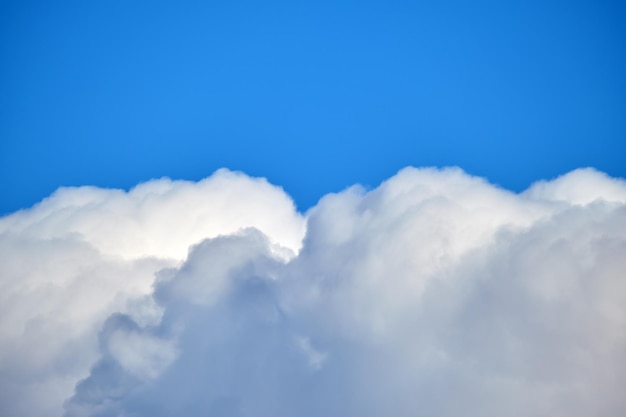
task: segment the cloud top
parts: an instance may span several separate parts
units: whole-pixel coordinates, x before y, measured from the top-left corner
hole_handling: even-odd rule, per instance
[[[297,251],[300,245],[305,226],[302,217],[296,213],[292,200],[279,188],[268,183],[265,179],[251,178],[241,173],[222,169],[205,179],[196,183],[187,181],[175,181],[165,178],[140,184],[129,191],[91,187],[74,187],[62,188],[31,209],[15,213],[0,220],[0,233],[9,233],[36,239],[71,238],[87,242],[103,254],[126,259],[149,257],[184,259],[190,245],[205,238],[230,233],[242,227],[253,226],[262,230],[281,246]]]

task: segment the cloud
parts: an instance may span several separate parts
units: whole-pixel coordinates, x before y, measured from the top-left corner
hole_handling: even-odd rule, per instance
[[[268,236],[275,248],[273,255],[286,258],[298,251],[305,229],[305,221],[296,211],[290,198],[280,189],[261,179],[253,179],[239,173],[222,170],[198,183],[160,179],[141,184],[128,192],[91,187],[63,188],[33,208],[15,213],[0,219],[0,415],[41,416],[62,414],[62,402],[72,394],[77,381],[87,376],[91,365],[98,359],[98,332],[107,317],[114,313],[130,313],[134,321],[143,325],[159,320],[161,312],[150,296],[155,273],[167,268],[178,267],[186,257],[190,246],[206,238],[233,233],[244,227],[256,227]],[[153,374],[162,360],[160,346],[155,340],[133,338],[132,333],[125,340],[152,352],[153,357],[131,356],[132,349],[115,342],[122,337],[112,333],[111,349],[128,371],[146,376]]]
[[[66,416],[319,416],[324,415],[393,416],[512,415],[622,416],[626,407],[620,388],[626,381],[626,183],[590,169],[578,170],[551,181],[542,181],[517,195],[456,169],[406,169],[369,192],[357,186],[325,197],[302,218],[283,192],[262,181],[223,171],[198,184],[164,181],[145,184],[128,193],[78,188],[90,196],[59,193],[37,207],[1,220],[3,285],[17,294],[14,304],[2,304],[9,320],[2,321],[2,376],[3,386],[27,386],[30,398],[47,398],[50,406],[43,411],[21,404],[21,415],[59,415],[63,399]],[[208,219],[217,227],[197,234],[191,219]],[[63,380],[73,391],[54,392],[46,382]],[[16,410],[19,398],[4,396],[5,410]],[[176,230],[188,230],[188,240],[169,241]],[[159,190],[144,212],[145,190]],[[209,188],[214,192],[205,205],[195,204]],[[29,261],[26,253],[46,253],[40,262]],[[10,346],[19,346],[23,362],[16,362]],[[191,246],[185,259],[180,248]]]
[[[588,204],[596,200],[602,200],[626,203],[626,197],[624,194],[624,188],[626,185],[625,179],[616,179],[608,177],[607,175],[590,168],[578,169],[551,181],[539,181],[527,190],[525,194],[531,198],[554,201],[561,201],[566,203],[583,205]]]

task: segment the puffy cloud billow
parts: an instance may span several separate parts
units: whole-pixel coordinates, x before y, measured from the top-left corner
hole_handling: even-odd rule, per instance
[[[340,416],[624,416],[626,408],[622,387],[626,385],[626,182],[589,169],[577,170],[551,181],[540,181],[518,195],[456,169],[406,169],[369,192],[358,186],[325,197],[304,215],[299,214],[284,191],[262,180],[223,170],[198,183],[155,179],[127,192],[86,187],[62,189],[35,207],[0,218],[0,416],[214,416],[219,417]]]

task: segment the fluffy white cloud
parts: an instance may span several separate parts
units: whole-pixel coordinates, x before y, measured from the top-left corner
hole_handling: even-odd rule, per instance
[[[291,199],[280,189],[270,184],[264,179],[250,178],[243,174],[222,169],[200,182],[174,181],[167,179],[154,180],[139,185],[128,192],[92,187],[62,188],[33,208],[15,213],[0,220],[0,235],[17,235],[23,238],[36,240],[63,239],[87,242],[104,255],[130,260],[149,257],[184,259],[190,245],[208,237],[231,233],[239,228],[254,226],[268,234],[276,243],[291,249],[298,249],[306,226],[295,211]]]
[[[508,192],[456,169],[407,169],[369,192],[357,186],[325,197],[306,216],[306,235],[302,243],[304,221],[294,210],[288,196],[264,182],[224,171],[198,184],[179,184],[182,189],[198,187],[197,193],[176,191],[176,183],[146,184],[128,193],[93,190],[97,204],[82,196],[57,195],[49,215],[36,212],[46,205],[0,220],[2,251],[2,285],[17,294],[4,304],[0,347],[1,385],[27,387],[30,398],[47,399],[50,405],[45,411],[23,402],[20,415],[59,415],[58,403],[64,398],[66,416],[320,416],[324,415],[393,416],[521,415],[622,416],[626,407],[620,388],[626,381],[626,182],[589,169],[577,170],[555,180],[539,182],[520,195]],[[194,219],[203,219],[202,210],[210,211],[213,227],[195,235]],[[52,389],[50,380],[76,385],[74,394]],[[169,199],[201,200],[209,188],[214,191],[205,207]],[[147,192],[137,190],[161,190],[152,197],[150,215],[141,209]],[[165,222],[173,230],[188,230],[188,239],[172,241]],[[17,410],[18,396],[1,398],[4,410]],[[48,254],[40,260],[28,260],[26,254],[35,252]],[[187,258],[180,264],[182,248],[193,244]],[[41,343],[50,335],[51,346]],[[222,183],[208,188],[204,182]]]
[[[169,267],[178,267],[186,257],[189,247],[206,238],[233,233],[244,227],[256,227],[270,237],[276,248],[275,255],[290,257],[299,249],[305,229],[305,220],[296,211],[290,198],[280,189],[261,179],[253,179],[239,173],[222,170],[198,183],[160,179],[141,184],[128,192],[91,187],[63,188],[33,208],[15,213],[0,219],[0,415],[41,416],[62,414],[62,402],[72,394],[76,382],[87,375],[98,354],[97,334],[104,320],[114,312],[130,313],[135,321],[144,325],[159,320],[161,312],[150,296],[155,273]],[[110,341],[116,358],[133,374],[151,375],[172,352],[159,356],[160,344],[148,339],[127,338],[129,345],[135,344],[147,353],[133,356],[131,352],[137,349],[117,343],[119,338]]]

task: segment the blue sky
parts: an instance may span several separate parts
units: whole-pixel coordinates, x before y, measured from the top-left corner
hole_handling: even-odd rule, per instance
[[[305,2],[255,1],[171,2],[71,2],[3,1],[0,10],[0,214],[30,206],[63,185],[91,185],[128,188],[143,180],[165,176],[197,180],[224,166],[282,185],[302,210],[311,206],[324,194],[358,182],[372,187],[404,166],[457,166],[513,190],[525,189],[534,180],[556,176],[578,167],[591,166],[615,176],[626,176],[626,24],[626,9],[621,2],[596,1],[422,2],[382,1]]]

